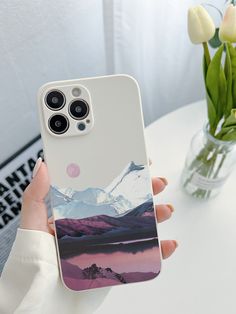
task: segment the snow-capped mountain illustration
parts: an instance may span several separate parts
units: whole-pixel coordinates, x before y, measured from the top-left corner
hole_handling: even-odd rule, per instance
[[[133,162],[130,162],[121,173],[109,186],[104,189],[96,188],[89,188],[83,191],[77,191],[70,188],[63,189],[53,188],[53,205],[55,218],[58,219],[62,218],[81,219],[104,214],[110,216],[115,216],[126,213],[126,212],[150,199],[151,200],[149,176],[147,166],[137,165]]]
[[[68,194],[63,193],[61,189],[60,190],[52,186],[50,190],[50,194],[51,194],[53,202],[53,207],[57,207],[61,205],[66,205],[66,204],[71,202],[72,200],[72,198],[67,195]]]
[[[132,208],[137,206],[152,198],[150,191],[150,178],[149,174],[148,167],[143,165],[136,165],[132,160],[125,168],[118,177],[115,178],[112,183],[104,190],[115,197],[121,195],[127,199],[132,204]]]

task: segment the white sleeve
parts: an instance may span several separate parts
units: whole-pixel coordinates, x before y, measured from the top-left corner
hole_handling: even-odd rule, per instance
[[[57,283],[58,273],[58,269],[54,237],[46,232],[21,229],[18,229],[15,241],[8,259],[2,273],[0,280],[0,313],[4,314],[13,313],[38,313],[36,310],[42,308],[42,302],[44,302],[44,295],[47,295],[47,290],[50,286],[49,282],[55,280]]]
[[[58,268],[55,241],[54,236],[41,231],[18,229],[15,241],[8,259],[0,278],[0,314],[47,314],[56,313],[65,314],[80,314],[93,313],[100,306],[110,289],[108,288],[98,289],[80,293],[69,290],[64,287],[61,281]]]

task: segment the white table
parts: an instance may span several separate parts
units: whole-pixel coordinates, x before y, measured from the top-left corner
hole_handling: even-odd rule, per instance
[[[236,173],[234,172],[226,184],[221,194],[216,198],[207,202],[195,200],[183,193],[180,188],[179,179],[189,145],[193,134],[201,128],[206,118],[206,104],[202,101],[180,109],[163,117],[149,126],[146,131],[147,146],[150,157],[153,161],[152,174],[167,177],[169,181],[169,186],[158,198],[158,203],[172,203],[175,207],[175,212],[171,220],[159,225],[159,235],[161,239],[176,238],[179,243],[179,247],[173,257],[163,262],[162,274],[155,280],[145,283],[112,288],[100,307],[96,310],[96,314],[189,314],[236,314],[236,193]]]

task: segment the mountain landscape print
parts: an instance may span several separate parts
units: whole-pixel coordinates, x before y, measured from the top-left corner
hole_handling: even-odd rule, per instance
[[[77,191],[70,188],[62,189],[52,186],[52,202],[55,221],[62,275],[65,285],[69,288],[77,291],[149,280],[154,278],[160,273],[160,256],[153,202],[150,184],[149,172],[147,166],[137,164],[130,162],[120,174],[105,189],[97,188],[89,188],[83,191]]]

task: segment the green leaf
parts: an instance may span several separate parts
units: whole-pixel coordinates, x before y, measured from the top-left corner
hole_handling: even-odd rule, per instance
[[[221,46],[217,51],[210,64],[207,71],[206,80],[206,87],[208,94],[209,98],[210,98],[215,110],[216,116],[217,117],[209,117],[209,121],[213,121],[214,119],[214,125],[211,125],[211,127],[215,127],[222,117],[222,113],[223,111],[221,107],[220,100],[221,102],[222,97],[220,93],[225,90],[225,77],[222,72],[223,72],[221,63],[222,55],[222,54],[224,50],[224,45],[221,45]],[[213,113],[210,109],[209,114]]]
[[[226,127],[236,127],[236,109],[232,109],[231,112],[230,116],[226,119],[222,127],[222,129]]]
[[[214,127],[216,124],[217,117],[216,115],[216,111],[213,103],[211,99],[207,90],[206,88],[206,93],[207,107],[208,117],[210,128],[210,132],[213,136],[215,131]],[[208,68],[206,58],[204,53],[203,58],[203,71],[205,86],[206,84],[206,80]]]
[[[224,141],[236,141],[236,128],[234,129],[230,132],[223,136],[222,139]]]
[[[213,38],[209,40],[209,45],[214,49],[215,49],[221,46],[222,43],[219,37],[219,28],[216,28],[215,33]]]
[[[225,65],[225,69],[227,84],[227,103],[225,113],[225,117],[228,117],[230,114],[233,107],[233,103],[232,86],[232,70],[231,59],[229,51],[229,46],[230,45],[226,44],[226,56]]]
[[[231,59],[232,77],[232,91],[233,103],[232,107],[235,108],[236,108],[236,50],[233,46],[232,44],[228,44],[230,59]]]
[[[232,109],[230,114],[223,124],[220,131],[217,135],[216,137],[219,139],[224,140],[230,140],[229,137],[229,136],[232,137],[231,134],[232,133],[236,131],[236,109]]]
[[[220,68],[219,83],[219,96],[217,106],[217,110],[219,118],[223,117],[224,116],[224,112],[227,106],[227,83],[224,71],[222,67]]]
[[[206,94],[207,102],[208,118],[210,126],[210,133],[214,136],[215,129],[217,125],[217,117],[214,105],[207,91]]]

